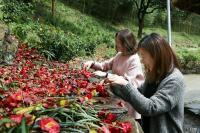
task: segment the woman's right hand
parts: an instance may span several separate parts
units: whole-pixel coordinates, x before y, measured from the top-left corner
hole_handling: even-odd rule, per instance
[[[94,66],[94,61],[88,61],[84,63],[83,64],[82,69],[87,70],[91,68],[92,66],[93,64]]]
[[[107,84],[111,84],[109,85],[115,84],[124,85],[124,86],[128,84],[128,82],[124,77],[116,75],[117,74],[112,74],[113,75],[109,75],[107,78],[106,80],[105,78],[105,83]]]
[[[94,75],[98,77],[105,77],[105,79],[108,74],[105,72],[100,71],[96,71],[92,73],[94,74]]]

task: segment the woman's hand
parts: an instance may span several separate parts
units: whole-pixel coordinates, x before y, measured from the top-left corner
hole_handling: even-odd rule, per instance
[[[107,73],[105,72],[100,71],[97,71],[93,72],[95,76],[102,77],[106,77]]]
[[[128,84],[128,82],[124,77],[116,75],[117,74],[111,74],[113,75],[109,75],[107,78],[107,80],[106,78],[104,82],[107,84],[112,84],[110,85],[115,84],[124,85],[124,86]]]
[[[92,64],[93,66],[95,62],[93,61],[88,61],[84,63],[83,64],[82,69],[87,70],[91,68],[92,66]]]

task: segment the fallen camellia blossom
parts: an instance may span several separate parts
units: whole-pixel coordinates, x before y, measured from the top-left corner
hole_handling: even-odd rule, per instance
[[[23,114],[18,114],[16,115],[12,115],[11,114],[10,119],[16,122],[17,123],[21,123],[23,116]]]
[[[40,121],[40,128],[45,131],[48,131],[50,133],[59,133],[60,131],[60,127],[58,123],[52,118],[42,118]]]

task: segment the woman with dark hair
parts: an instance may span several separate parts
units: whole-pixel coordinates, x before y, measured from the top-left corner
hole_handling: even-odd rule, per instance
[[[184,93],[185,85],[183,80],[183,76],[179,69],[179,64],[176,56],[169,45],[166,40],[162,38],[159,34],[153,33],[142,38],[138,45],[139,54],[141,58],[141,62],[144,64],[145,74],[145,81],[143,85],[138,88],[134,87],[131,83],[124,78],[120,76],[115,75],[113,76],[109,76],[106,82],[110,83],[112,90],[115,94],[131,104],[137,112],[138,111],[142,116],[142,127],[145,133],[183,133],[182,129],[184,116]]]
[[[83,64],[83,69],[87,69],[91,68],[97,70],[101,70],[99,71],[95,71],[94,74],[101,77],[105,77],[110,76],[115,74],[121,76],[122,76],[129,81],[137,88],[138,87],[144,82],[144,77],[142,69],[142,66],[140,62],[140,59],[137,53],[137,42],[134,35],[133,34],[130,30],[126,29],[125,29],[117,32],[115,36],[116,51],[118,52],[115,57],[112,58],[103,62],[100,62],[88,61]],[[141,119],[141,115],[136,112],[128,103],[125,103],[125,105],[128,109],[128,113],[132,115],[136,119]],[[112,74],[110,73],[105,72],[109,70],[112,70]]]

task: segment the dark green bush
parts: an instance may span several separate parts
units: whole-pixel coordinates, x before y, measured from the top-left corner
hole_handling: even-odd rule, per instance
[[[83,12],[90,14],[94,16],[95,16],[106,19],[111,20],[123,21],[123,19],[131,14],[133,7],[134,1],[132,0],[69,0],[67,1],[69,5],[74,6]]]
[[[74,58],[74,57],[93,54],[96,47],[96,42],[93,41],[93,38],[86,36],[81,38],[71,32],[65,32],[62,30],[53,26],[38,24],[39,23],[19,24],[13,23],[11,27],[13,31],[22,41],[27,42],[30,46],[38,49],[41,54],[45,55],[48,59],[59,60],[69,60]]]
[[[21,0],[2,0],[3,8],[2,6],[3,17],[3,21],[7,23],[14,22],[26,22],[31,20],[30,16],[32,16],[30,15],[34,13],[34,11],[33,4],[28,2],[26,3],[25,3]]]

